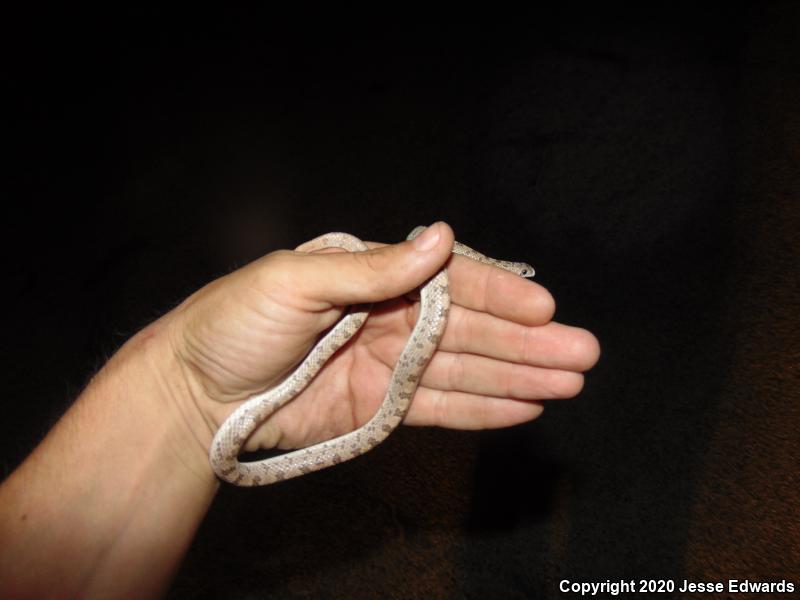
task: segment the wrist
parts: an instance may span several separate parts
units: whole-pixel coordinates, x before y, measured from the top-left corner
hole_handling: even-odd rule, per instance
[[[186,384],[165,332],[169,314],[132,337],[101,369],[74,404],[25,462],[0,487],[0,538],[11,540],[10,551],[0,544],[0,596],[40,597],[58,589],[68,597],[149,597],[162,592],[186,550],[219,485],[208,462],[199,415],[192,408]]]
[[[200,406],[202,394],[175,346],[173,331],[176,324],[174,312],[169,313],[143,329],[126,342],[95,378],[113,377],[131,386],[136,386],[140,390],[142,409],[148,412],[148,418],[160,421],[164,437],[168,440],[166,460],[173,461],[177,468],[200,480],[217,483],[208,460],[208,453],[214,432],[213,425],[205,420],[204,413]]]

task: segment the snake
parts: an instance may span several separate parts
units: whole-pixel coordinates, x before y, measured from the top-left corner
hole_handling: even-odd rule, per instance
[[[239,461],[239,454],[250,435],[276,411],[299,395],[333,355],[349,341],[367,320],[370,306],[348,312],[314,346],[299,365],[277,386],[249,397],[221,424],[212,441],[209,454],[210,463],[218,478],[238,486],[257,486],[271,484],[303,475],[339,464],[368,452],[387,438],[405,418],[423,373],[437,349],[445,330],[451,302],[448,275],[446,266],[433,275],[419,290],[420,311],[417,321],[395,365],[384,400],[374,416],[362,426],[348,433],[320,443],[261,460],[246,462]],[[346,233],[334,232],[320,236],[300,246],[305,253],[330,248],[338,248],[353,252],[367,251],[369,247],[357,237]],[[493,259],[459,242],[454,242],[452,253],[506,270],[526,278],[534,277],[534,269],[527,263]],[[419,225],[406,238],[412,240],[420,235],[427,227]]]

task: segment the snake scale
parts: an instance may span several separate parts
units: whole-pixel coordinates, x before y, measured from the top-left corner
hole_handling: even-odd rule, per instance
[[[238,456],[248,437],[274,412],[300,394],[329,358],[353,336],[367,319],[368,309],[347,314],[317,343],[298,367],[279,385],[249,398],[232,413],[220,427],[213,439],[210,451],[210,462],[215,472],[221,479],[239,486],[256,486],[274,483],[335,465],[365,453],[381,443],[403,420],[409,408],[422,374],[436,350],[444,332],[450,305],[449,283],[447,269],[443,268],[420,289],[420,313],[416,324],[395,366],[386,395],[376,414],[363,426],[349,433],[321,443],[274,457],[252,462],[239,462]],[[302,245],[306,252],[334,247],[354,252],[369,250],[365,243],[353,236],[345,233],[328,233]],[[534,271],[529,264],[492,259],[456,241],[452,252],[478,261],[496,266],[524,277],[533,277]],[[427,228],[420,226],[411,231],[407,239],[414,239]]]

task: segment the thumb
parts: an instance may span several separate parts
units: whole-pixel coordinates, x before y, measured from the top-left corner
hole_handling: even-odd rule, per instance
[[[340,306],[381,301],[400,296],[418,287],[437,272],[450,257],[454,241],[453,230],[444,222],[436,222],[415,239],[361,252],[309,254],[304,258],[311,262],[306,266],[310,270],[303,286],[309,296]]]

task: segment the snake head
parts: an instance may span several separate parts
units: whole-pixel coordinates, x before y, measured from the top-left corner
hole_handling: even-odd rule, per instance
[[[519,275],[525,278],[531,278],[535,276],[535,271],[532,266],[526,263],[515,263],[514,272]]]

